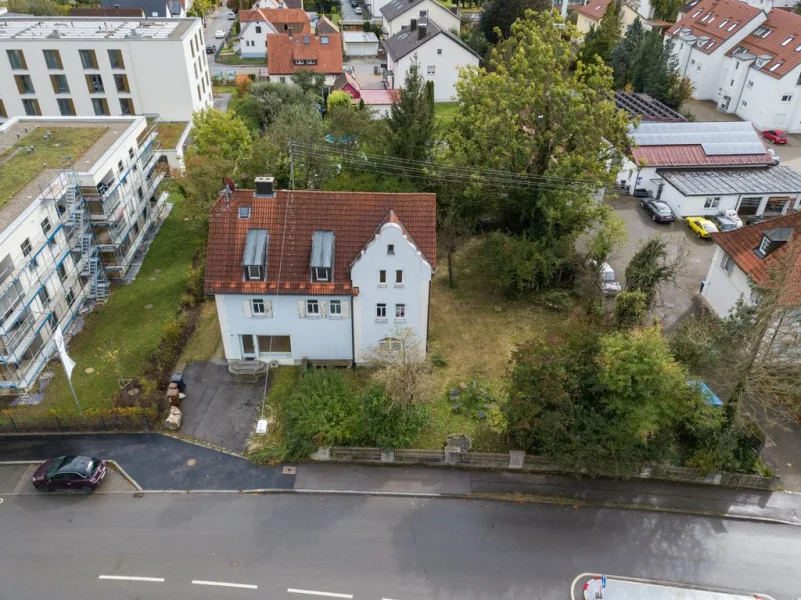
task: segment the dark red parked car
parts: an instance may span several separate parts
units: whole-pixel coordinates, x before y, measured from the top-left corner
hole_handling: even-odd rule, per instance
[[[763,138],[769,141],[774,144],[787,144],[788,140],[786,136],[786,132],[782,130],[766,130],[762,132]]]
[[[56,490],[67,491],[76,491],[88,494],[92,493],[104,478],[107,468],[106,461],[90,457],[69,455],[49,459],[38,468],[32,477],[32,483],[39,492],[47,492]]]

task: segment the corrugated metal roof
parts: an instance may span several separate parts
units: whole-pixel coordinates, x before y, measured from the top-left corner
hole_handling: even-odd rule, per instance
[[[343,40],[347,43],[378,43],[378,39],[375,33],[371,32],[355,31],[343,31],[342,34]]]
[[[656,172],[685,196],[736,194],[801,194],[801,174],[786,166],[777,166],[766,168],[699,170],[692,169],[688,170],[658,169]]]
[[[736,122],[644,122],[632,131],[631,136],[638,146],[643,146],[729,144],[757,144],[746,152],[729,152],[733,154],[764,153],[764,147],[759,138],[756,131],[750,122],[734,121]]]
[[[311,267],[327,268],[331,268],[333,264],[334,248],[334,231],[314,231],[312,235]]]
[[[242,262],[242,266],[265,266],[267,262],[267,249],[269,237],[268,231],[264,229],[250,229],[247,233]]]

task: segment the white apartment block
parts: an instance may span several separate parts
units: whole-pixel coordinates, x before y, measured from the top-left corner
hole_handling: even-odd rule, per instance
[[[157,199],[157,188],[163,177],[156,129],[144,116],[80,118],[13,117],[0,127],[0,153],[9,158],[0,167],[0,178],[7,184],[0,188],[0,394],[22,394],[30,390],[54,351],[53,332],[58,324],[68,334],[76,317],[87,302],[105,302],[111,280],[126,277],[149,230],[164,206],[164,198]],[[49,161],[43,169],[30,171],[31,164]],[[12,176],[31,171],[31,177]]]
[[[214,106],[201,19],[156,19],[136,20],[121,18],[16,17],[0,19],[0,117],[29,116],[94,116],[158,115],[162,121],[191,121],[193,112]]]

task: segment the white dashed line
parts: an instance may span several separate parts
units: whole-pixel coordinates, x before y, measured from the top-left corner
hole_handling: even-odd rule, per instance
[[[223,582],[219,582],[200,580],[192,580],[192,584],[199,585],[211,586],[226,587],[248,589],[258,589],[258,585],[247,584],[243,584]]]
[[[334,593],[319,591],[305,590],[288,588],[287,592],[292,593],[309,595],[330,597],[337,598],[352,599],[353,595],[348,594]]]
[[[99,575],[99,580],[119,580],[128,581],[151,582],[157,582],[162,583],[166,580],[163,578],[144,577],[132,576],[127,576],[105,575]]]

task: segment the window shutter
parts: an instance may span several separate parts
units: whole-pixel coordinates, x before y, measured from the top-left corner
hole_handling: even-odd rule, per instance
[[[319,301],[320,307],[320,314],[322,318],[326,318],[328,315],[328,302],[324,300]]]
[[[299,317],[304,318],[306,317],[306,310],[305,301],[303,300],[298,300],[297,304],[298,306],[298,311]]]
[[[349,318],[350,303],[349,300],[344,300],[341,305],[341,314],[342,318]]]
[[[271,301],[266,300],[264,304],[265,304],[265,312],[264,316],[267,317],[271,318],[273,316],[272,309],[272,305]]]
[[[243,306],[244,314],[245,318],[251,318],[252,316],[251,308],[251,304],[250,300],[244,300],[243,302]]]

